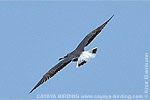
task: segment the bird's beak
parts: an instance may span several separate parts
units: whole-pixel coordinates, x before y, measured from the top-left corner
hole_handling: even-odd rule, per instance
[[[59,60],[62,60],[64,58],[59,58]]]

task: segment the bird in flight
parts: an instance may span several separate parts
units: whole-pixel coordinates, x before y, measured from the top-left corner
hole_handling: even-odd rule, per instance
[[[97,48],[97,47],[94,48],[90,50],[86,51],[84,50],[92,41],[102,30],[108,22],[112,19],[114,15],[110,18],[103,24],[94,30],[89,33],[81,42],[77,47],[75,50],[70,53],[69,53],[65,56],[64,57],[59,59],[60,61],[59,63],[49,70],[37,84],[29,93],[33,92],[35,89],[45,82],[52,77],[58,72],[71,62],[74,61],[78,62],[77,63],[77,68],[78,68],[82,65],[89,61],[91,59],[95,57],[96,56]]]

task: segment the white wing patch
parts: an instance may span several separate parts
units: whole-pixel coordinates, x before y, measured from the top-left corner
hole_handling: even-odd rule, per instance
[[[87,51],[83,51],[79,58],[78,59],[77,64],[77,68],[79,68],[79,67],[87,62],[96,56],[96,52],[94,53],[91,51],[96,50],[97,52],[97,48],[94,48],[94,49]]]

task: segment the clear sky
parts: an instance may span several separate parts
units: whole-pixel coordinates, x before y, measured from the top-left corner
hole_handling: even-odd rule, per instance
[[[95,2],[89,1],[79,2],[71,1],[69,2],[65,1],[59,2],[61,1],[53,2],[55,1],[35,2],[30,1],[26,2],[14,2],[16,1],[8,2],[9,1],[3,2],[1,0],[0,5],[0,68],[1,66],[0,75],[0,99],[37,99],[37,94],[64,94],[95,95],[124,94],[131,95],[138,94],[144,95],[145,83],[144,77],[145,69],[145,53],[150,53],[150,12],[149,14],[150,6],[150,2],[135,1],[135,2],[128,1],[124,2],[118,1],[93,1]],[[98,46],[98,51],[96,57],[80,68],[76,69],[76,63],[72,63],[67,66],[52,78],[35,90],[32,94],[28,94],[29,92],[49,69],[58,63],[58,59],[68,53],[75,49],[82,39],[91,31],[96,28],[110,18],[114,13],[114,17],[101,33],[85,50],[88,50]]]

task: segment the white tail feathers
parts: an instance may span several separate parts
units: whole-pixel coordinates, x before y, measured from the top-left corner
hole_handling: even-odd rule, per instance
[[[90,50],[86,51],[83,51],[78,59],[77,64],[77,68],[84,64],[96,56],[97,48],[97,47]]]

